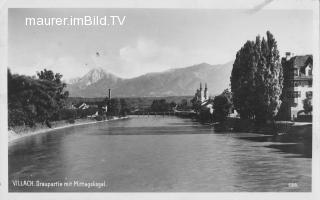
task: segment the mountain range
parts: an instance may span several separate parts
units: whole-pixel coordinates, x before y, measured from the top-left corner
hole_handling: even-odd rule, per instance
[[[181,96],[194,95],[199,86],[201,81],[204,88],[204,83],[207,83],[208,89],[210,95],[215,95],[220,93],[229,86],[231,71],[233,62],[229,62],[224,64],[214,65],[203,63],[187,67],[173,69],[162,72],[152,73],[148,73],[134,78],[126,79],[121,78],[106,72],[102,68],[93,69],[81,78],[77,78],[69,81],[67,88],[71,97],[84,97],[88,98],[93,97],[103,97],[107,96],[109,87],[112,92],[112,96],[121,97],[150,97],[173,96]]]

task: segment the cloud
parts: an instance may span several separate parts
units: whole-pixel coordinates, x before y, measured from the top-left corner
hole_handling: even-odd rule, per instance
[[[88,70],[88,66],[87,66],[82,62],[70,56],[62,56],[64,57],[52,58],[45,58],[39,59],[40,61],[35,65],[37,70],[33,71],[39,71],[39,69],[41,70],[45,68],[51,70],[56,73],[58,72],[62,74],[64,80],[67,80],[74,77],[85,74]]]
[[[100,49],[91,53],[91,55],[77,56],[70,56],[72,55],[51,57],[48,55],[44,55],[40,54],[36,56],[37,63],[31,67],[20,68],[19,73],[31,75],[35,75],[35,72],[46,68],[63,74],[63,79],[67,81],[73,78],[82,76],[90,70],[94,68],[102,68],[107,72],[118,76],[122,78],[130,78],[142,75],[146,73],[155,72],[159,72],[174,68],[190,66],[196,64],[204,62],[213,63],[223,63],[232,59],[225,56],[231,54],[220,49],[217,53],[213,46],[212,48],[205,48],[183,49],[173,46],[161,44],[151,39],[141,37],[131,44],[121,47],[117,50],[113,51],[108,51],[105,49]]]
[[[183,49],[173,46],[165,45],[157,43],[155,40],[141,37],[133,43],[120,48],[118,53],[107,53],[103,51],[99,51],[99,56],[95,55],[90,56],[92,61],[91,68],[98,67],[105,69],[107,72],[112,73],[123,78],[132,78],[146,73],[155,72],[159,72],[174,68],[190,66],[196,64],[204,62],[213,63],[223,63],[233,59],[227,55],[231,53],[220,50],[218,52],[213,48],[188,49]]]
[[[171,46],[162,46],[152,40],[143,38],[139,38],[134,45],[129,45],[124,47],[119,50],[119,58],[121,63],[126,69],[132,71],[131,75],[138,75],[149,72],[153,72],[162,71],[170,68],[177,63],[176,61],[180,59],[183,55],[182,51],[178,48]]]

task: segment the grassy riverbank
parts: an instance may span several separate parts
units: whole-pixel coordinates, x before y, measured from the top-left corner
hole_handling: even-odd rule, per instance
[[[106,120],[98,121],[94,119],[76,119],[73,123],[69,123],[65,120],[61,121],[56,121],[51,123],[51,128],[48,127],[44,124],[39,123],[34,126],[35,127],[22,126],[18,126],[11,128],[8,132],[8,142],[11,143],[22,138],[29,136],[48,132],[69,127],[79,126],[82,125],[91,124],[109,121],[114,120],[125,119],[129,117],[113,117],[110,119]]]

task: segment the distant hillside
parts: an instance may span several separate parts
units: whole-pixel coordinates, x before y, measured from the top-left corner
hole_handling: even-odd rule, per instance
[[[228,87],[233,62],[219,65],[212,65],[204,63],[183,68],[174,69],[157,73],[150,73],[137,77],[129,79],[122,79],[106,72],[101,69],[96,69],[92,70],[82,78],[75,79],[66,87],[72,97],[102,97],[107,95],[108,88],[112,88],[112,96],[123,97],[151,97],[174,96],[189,96],[194,94],[199,85],[200,82],[204,83],[207,82],[210,96],[220,93]]]

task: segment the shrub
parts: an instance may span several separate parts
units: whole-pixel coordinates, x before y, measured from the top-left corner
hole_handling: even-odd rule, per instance
[[[77,111],[73,109],[61,109],[58,113],[58,120],[65,120],[74,119],[72,120],[76,119],[77,113]]]
[[[75,122],[75,120],[73,119],[69,119],[65,121],[70,124],[74,124]]]
[[[99,115],[94,118],[98,121],[102,121],[103,119],[103,117]]]

